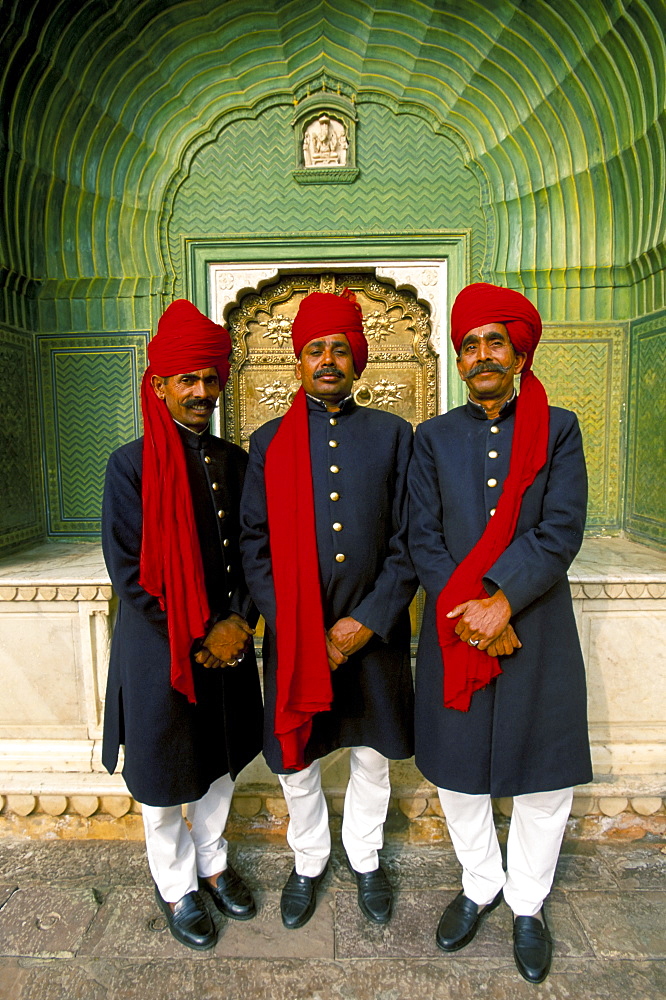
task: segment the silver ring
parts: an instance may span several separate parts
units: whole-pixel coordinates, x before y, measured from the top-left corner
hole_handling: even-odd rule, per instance
[[[237,657],[237,663],[240,663],[244,658],[245,653],[244,655],[244,653]]]
[[[234,659],[228,661],[228,666],[234,667],[238,664],[238,660]]]
[[[480,640],[474,640],[470,639],[469,641],[468,639],[468,644],[475,647],[478,646]]]

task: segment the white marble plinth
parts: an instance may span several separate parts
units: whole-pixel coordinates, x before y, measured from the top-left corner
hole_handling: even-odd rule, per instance
[[[0,559],[0,769],[0,794],[126,794],[120,775],[107,776],[99,762],[102,714],[114,598],[99,544],[46,544]],[[596,784],[580,790],[581,795],[666,796],[666,654],[666,555],[621,538],[587,538],[569,574],[588,676],[590,729]],[[432,797],[432,790],[410,762],[399,762],[392,767],[396,795]],[[280,796],[279,787],[260,757],[240,775],[238,793],[272,789]],[[346,781],[346,755],[334,754],[324,764],[324,782],[331,795],[343,791]]]

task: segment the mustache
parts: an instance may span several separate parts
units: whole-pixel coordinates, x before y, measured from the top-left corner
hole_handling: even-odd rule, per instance
[[[503,367],[498,362],[488,361],[487,362],[478,362],[463,378],[468,380],[483,372],[498,372],[503,374],[507,374],[511,366]]]
[[[335,366],[330,366],[328,367],[323,367],[317,370],[313,375],[313,380],[316,380],[324,376],[329,376],[334,375],[340,378],[344,378],[344,374]]]
[[[193,399],[191,398],[184,401],[182,404],[185,408],[204,408],[212,411],[215,407],[215,404],[211,401],[207,399]]]

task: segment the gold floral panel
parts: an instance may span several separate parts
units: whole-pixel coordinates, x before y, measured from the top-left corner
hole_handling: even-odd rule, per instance
[[[227,320],[234,346],[230,387],[225,394],[226,437],[246,448],[251,433],[268,420],[284,414],[299,386],[294,373],[294,357],[291,340],[291,326],[303,297],[314,291],[339,292],[347,286],[354,291],[363,311],[365,332],[369,343],[369,363],[362,376],[354,385],[354,397],[359,405],[375,407],[397,413],[415,425],[437,412],[437,358],[429,346],[430,318],[427,308],[418,303],[413,294],[380,281],[371,273],[311,273],[280,278],[260,291],[247,293],[230,313]]]
[[[534,369],[545,385],[551,404],[574,410],[579,417],[585,450],[589,482],[587,532],[594,534],[606,531],[617,533],[621,526],[623,466],[624,401],[626,397],[627,359],[627,331],[624,325],[596,327],[546,325],[535,358]]]

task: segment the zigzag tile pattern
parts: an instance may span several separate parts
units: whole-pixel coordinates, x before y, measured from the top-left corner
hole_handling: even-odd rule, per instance
[[[98,518],[101,507],[105,469],[109,454],[123,441],[129,440],[136,434],[133,407],[127,405],[128,390],[132,384],[133,360],[128,350],[105,354],[99,351],[92,353],[57,353],[54,358],[54,382],[56,415],[56,432],[61,477],[59,485],[59,519],[65,522]]]
[[[192,161],[190,174],[179,189],[168,226],[170,251],[177,275],[184,274],[180,237],[203,237],[217,234],[301,232],[384,232],[394,230],[471,229],[474,236],[472,247],[472,275],[479,275],[485,247],[485,226],[478,179],[465,165],[461,154],[447,137],[434,134],[430,125],[414,115],[398,115],[378,104],[361,103],[359,107],[359,135],[356,154],[361,177],[352,185],[298,186],[290,172],[296,167],[291,119],[294,109],[288,106],[270,109],[256,120],[239,120],[222,132],[217,142],[204,147]]]
[[[38,338],[40,389],[43,399],[43,432],[47,503],[47,531],[51,534],[79,537],[98,535],[105,466],[110,452],[139,434],[138,379],[146,364],[146,335],[123,333],[112,336],[107,334],[67,337],[45,336]]]

